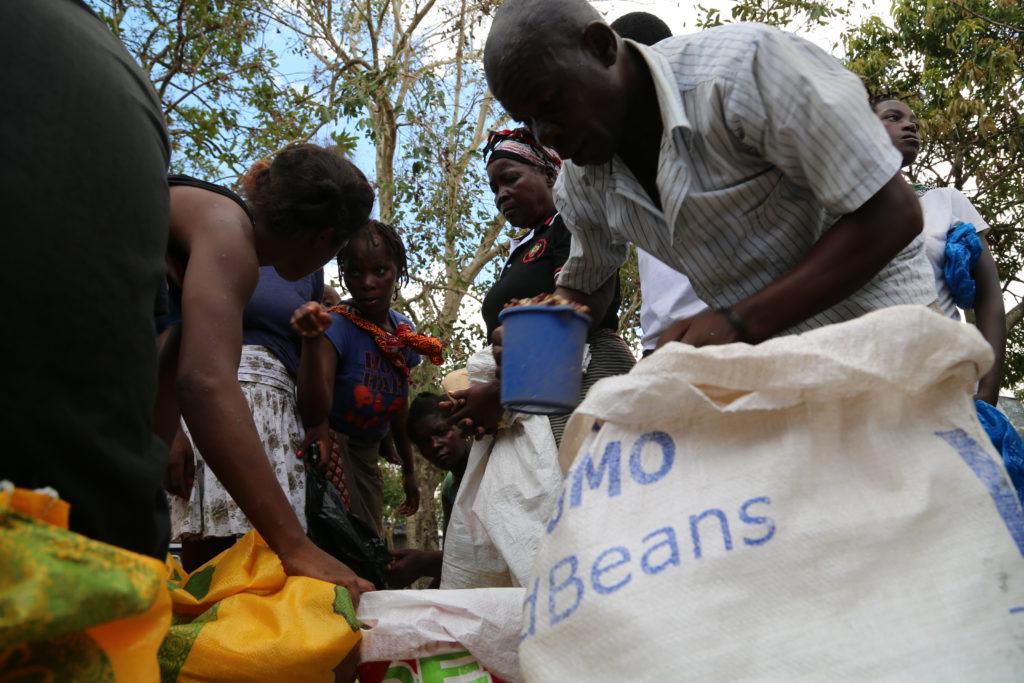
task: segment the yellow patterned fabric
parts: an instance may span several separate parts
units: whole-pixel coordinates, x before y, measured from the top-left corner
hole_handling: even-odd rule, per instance
[[[54,496],[9,487],[0,489],[0,681],[34,681],[106,683],[172,681],[332,681],[333,671],[360,641],[360,630],[346,589],[305,577],[287,577],[278,558],[254,531],[190,575],[169,555],[167,564],[67,531],[68,505]]]
[[[160,676],[156,655],[171,621],[169,596],[164,583],[165,568],[159,561],[69,532],[67,526],[69,506],[52,495],[8,487],[0,489],[0,680],[119,682],[158,681]]]
[[[286,577],[279,559],[256,532],[251,532],[226,551],[188,575],[173,558],[168,558],[167,573],[175,621],[159,653],[163,681],[333,681],[333,671],[359,642],[361,635],[347,590],[328,583],[304,577]]]

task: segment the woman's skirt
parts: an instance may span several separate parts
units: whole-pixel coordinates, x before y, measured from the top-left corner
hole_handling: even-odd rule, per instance
[[[590,389],[598,381],[604,378],[628,373],[636,363],[635,357],[625,342],[615,331],[603,328],[592,331],[587,340],[590,352],[590,361],[582,378],[579,401],[583,400]],[[571,413],[549,416],[556,445],[560,445],[563,432]]]
[[[382,538],[384,533],[383,519],[384,497],[382,473],[379,466],[381,439],[361,439],[330,429],[331,440],[326,467],[326,477],[338,490],[347,509],[372,529]]]
[[[303,462],[296,457],[296,451],[301,448],[304,433],[297,411],[294,381],[280,361],[265,346],[243,346],[238,376],[242,391],[251,410],[257,431],[277,480],[305,530],[305,472]],[[199,451],[195,450],[195,477],[191,497],[187,500],[168,494],[171,510],[172,540],[193,537],[221,537],[245,534],[253,528],[244,514],[204,461]],[[191,443],[191,437],[182,420],[183,428]]]

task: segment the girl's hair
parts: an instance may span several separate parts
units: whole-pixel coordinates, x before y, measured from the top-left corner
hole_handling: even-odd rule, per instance
[[[331,228],[342,234],[351,234],[365,224],[372,208],[374,192],[365,176],[353,163],[337,152],[311,143],[288,145],[270,160],[263,159],[254,163],[239,181],[239,188],[246,201],[274,232],[290,237],[305,232]]]
[[[406,249],[402,240],[395,228],[388,224],[371,219],[352,235],[350,242],[338,253],[337,262],[339,273],[343,274],[346,270],[346,265],[351,255],[351,247],[356,240],[363,239],[367,240],[374,246],[383,245],[395,265],[397,274],[396,280],[401,284],[408,282],[408,266]]]

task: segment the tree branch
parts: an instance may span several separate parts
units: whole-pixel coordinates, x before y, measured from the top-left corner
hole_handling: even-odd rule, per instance
[[[1024,32],[1024,26],[1015,26],[997,21],[981,14],[968,7],[959,0],[948,0],[952,3],[968,14],[991,25],[1011,31],[1017,34]]]
[[[504,215],[498,214],[490,220],[485,229],[483,237],[476,250],[473,258],[458,274],[461,281],[473,282],[482,268],[496,256],[500,250],[496,245],[497,240],[505,223]]]
[[[1005,327],[1007,334],[1023,320],[1024,320],[1024,301],[1022,301],[1006,312],[1005,321]]]

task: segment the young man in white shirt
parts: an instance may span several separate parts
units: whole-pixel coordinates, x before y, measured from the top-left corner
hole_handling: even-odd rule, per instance
[[[695,292],[686,275],[661,262],[658,258],[642,249],[637,249],[638,272],[641,291],[640,322],[642,333],[642,347],[644,357],[653,352],[661,335],[675,321],[693,316],[708,308]],[[610,27],[620,36],[648,46],[654,45],[672,36],[671,30],[665,22],[655,15],[641,11],[626,13],[611,23]]]
[[[971,273],[976,287],[974,306],[975,325],[994,351],[994,364],[980,380],[975,398],[997,406],[1003,370],[1006,336],[1004,307],[998,269],[984,238],[990,227],[977,210],[959,190],[951,187],[928,188],[918,185],[915,189],[919,196],[923,214],[923,236],[925,243],[925,254],[932,267],[939,307],[944,314],[959,321],[960,315],[944,275],[947,238],[951,229],[960,222],[972,224],[980,239],[981,253]],[[915,161],[922,145],[917,117],[906,103],[895,99],[880,99],[873,102],[872,108],[883,124],[893,145],[901,153],[903,166],[908,166]]]
[[[936,298],[930,270],[922,252],[920,205],[899,171],[901,159],[868,106],[860,80],[827,54],[800,38],[760,25],[735,25],[668,39],[651,48],[619,38],[585,0],[507,0],[497,11],[485,49],[485,69],[492,91],[513,117],[530,125],[540,139],[569,160],[556,184],[556,201],[573,236],[571,255],[560,275],[558,294],[603,311],[599,287],[623,261],[630,241],[688,275],[698,295],[713,309],[672,323],[661,339],[700,345],[745,341],[755,343],[779,334],[846,320],[892,304],[932,304]]]

